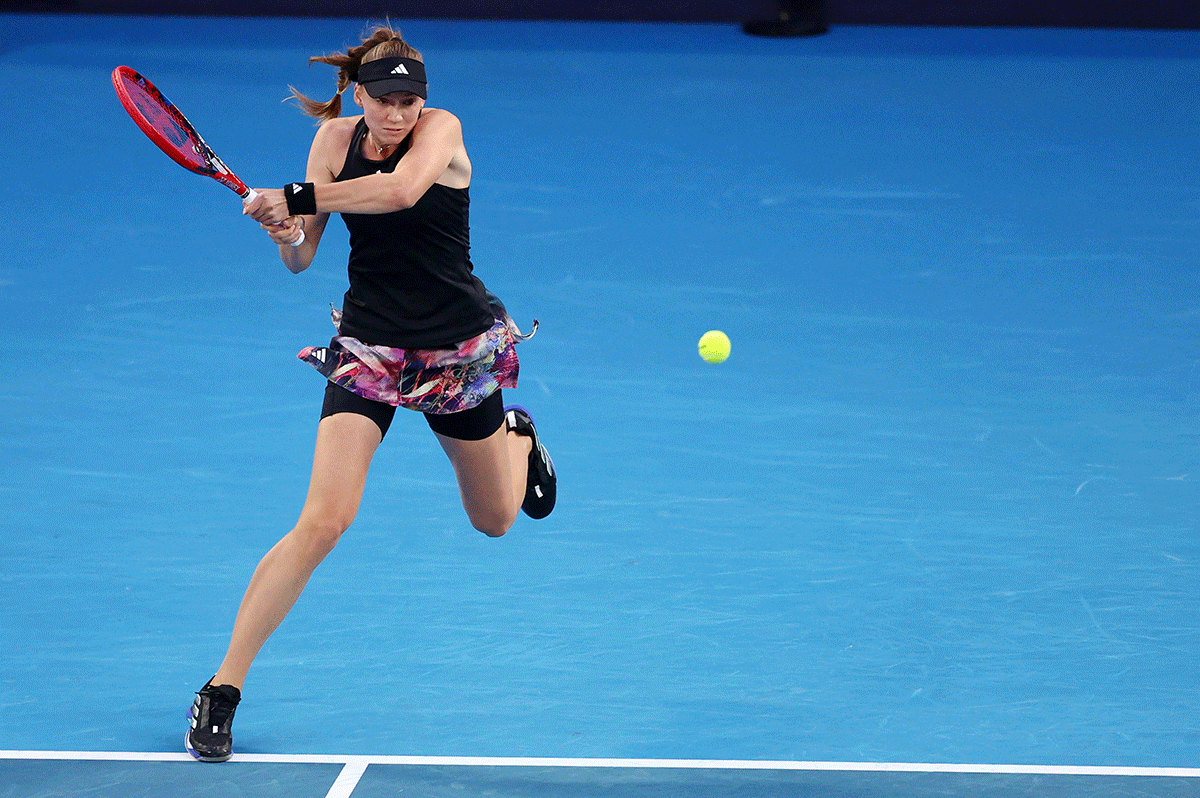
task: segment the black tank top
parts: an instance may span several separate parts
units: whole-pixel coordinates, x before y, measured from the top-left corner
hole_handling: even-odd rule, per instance
[[[412,208],[385,214],[341,214],[350,234],[349,289],[345,295],[340,332],[368,344],[417,349],[447,348],[487,331],[494,322],[483,283],[474,275],[469,255],[469,190],[433,184]],[[411,134],[390,157],[378,162],[363,157],[360,146],[368,128],[361,119],[356,126],[342,171],[334,180],[343,181],[380,172],[391,173],[411,144]]]

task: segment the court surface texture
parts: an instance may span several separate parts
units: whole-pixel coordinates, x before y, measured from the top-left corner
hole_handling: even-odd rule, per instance
[[[536,337],[521,346],[521,386],[505,396],[530,408],[560,473],[558,509],[493,541],[469,528],[447,460],[418,414],[401,413],[376,457],[359,516],[253,666],[234,728],[236,757],[226,765],[197,765],[182,752],[186,708],[221,660],[238,602],[257,561],[292,525],[305,494],[323,382],[295,353],[330,339],[329,309],[345,292],[346,232],[335,218],[309,271],[293,276],[229,190],[174,166],[144,138],[117,103],[108,75],[123,63],[153,79],[248,184],[279,187],[302,176],[313,123],[284,100],[290,84],[319,99],[333,94],[333,70],[306,60],[355,42],[370,21],[8,15],[0,15],[2,326],[9,364],[0,377],[0,798],[64,796],[605,796],[620,797],[1200,796],[1200,601],[1200,158],[1200,36],[1194,32],[836,27],[817,39],[757,40],[728,25],[395,20],[429,64],[431,104],[458,114],[473,162],[472,249],[476,272]],[[700,360],[695,342],[709,328],[729,333],[733,356],[718,366]]]

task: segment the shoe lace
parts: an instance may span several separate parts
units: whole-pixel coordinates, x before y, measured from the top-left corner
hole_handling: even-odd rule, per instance
[[[209,701],[208,711],[209,725],[224,728],[235,711],[237,703],[228,699],[224,693],[217,689],[209,689],[202,693]]]

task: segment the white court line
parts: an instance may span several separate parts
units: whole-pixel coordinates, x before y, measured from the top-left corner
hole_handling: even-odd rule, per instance
[[[327,793],[326,798],[349,798],[370,763],[370,757],[356,757],[345,765],[336,780]]]
[[[293,764],[342,764],[346,780],[373,764],[386,765],[496,767],[628,768],[661,769],[770,770],[805,771],[883,772],[1090,776],[1167,777],[1200,778],[1200,768],[987,764],[875,762],[664,759],[413,756],[322,755],[295,754],[236,754],[231,762]],[[195,762],[187,753],[140,752],[89,752],[0,750],[0,760],[140,761]]]

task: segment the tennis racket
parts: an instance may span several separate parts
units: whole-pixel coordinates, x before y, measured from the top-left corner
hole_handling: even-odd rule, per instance
[[[162,93],[155,85],[130,67],[120,65],[112,72],[112,80],[120,102],[133,120],[148,138],[173,160],[189,171],[210,177],[234,191],[248,204],[260,196],[235,175],[206,143],[186,117]],[[299,246],[304,240],[304,233],[301,229],[300,237],[292,246]]]

